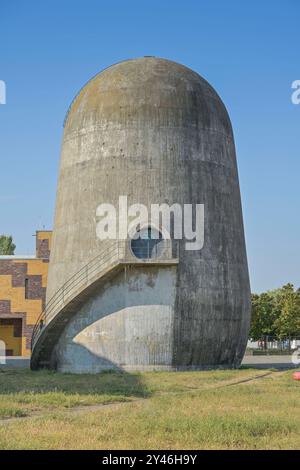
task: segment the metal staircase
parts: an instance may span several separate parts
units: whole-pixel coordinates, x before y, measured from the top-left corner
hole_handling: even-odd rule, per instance
[[[178,245],[174,246],[174,241],[168,240],[163,241],[164,247],[161,253],[157,256],[149,257],[149,253],[145,253],[141,252],[139,258],[135,257],[130,248],[130,241],[126,240],[107,240],[102,243],[102,247],[100,253],[85,266],[68,279],[49,301],[36,323],[33,330],[31,344],[31,368],[36,369],[43,367],[55,368],[55,364],[50,362],[53,349],[61,334],[62,330],[69,320],[87,300],[93,291],[102,283],[107,280],[125,265],[171,265],[178,264]]]

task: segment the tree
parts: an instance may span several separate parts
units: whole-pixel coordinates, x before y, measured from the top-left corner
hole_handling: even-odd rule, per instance
[[[253,341],[263,339],[266,347],[267,336],[279,339],[295,337],[300,335],[300,289],[294,291],[294,286],[289,283],[281,288],[271,291],[263,293],[259,295],[255,294],[252,295],[252,316],[249,336]]]
[[[259,295],[255,294],[252,294],[252,315],[251,322],[250,331],[249,335],[251,339],[255,341],[260,339],[266,336],[276,336],[275,322],[278,317],[280,313],[276,308],[276,302],[275,297],[272,292],[267,292]]]
[[[14,243],[13,242],[12,236],[0,235],[0,255],[13,255],[16,247]]]
[[[300,293],[299,289],[295,291],[293,284],[288,284],[283,286],[280,293],[277,298],[276,307],[280,313],[279,317],[276,320],[274,325],[278,336],[281,338],[285,337],[300,336]]]

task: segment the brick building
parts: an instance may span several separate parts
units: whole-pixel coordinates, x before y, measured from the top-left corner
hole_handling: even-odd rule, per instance
[[[32,331],[35,324],[45,305],[45,299],[52,232],[50,231],[36,231],[36,252],[35,256],[0,256],[0,340],[4,341],[7,356],[29,356]]]

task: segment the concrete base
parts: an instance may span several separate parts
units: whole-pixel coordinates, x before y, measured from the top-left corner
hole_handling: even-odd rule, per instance
[[[151,365],[142,365],[138,364],[129,366],[127,365],[120,367],[114,365],[108,366],[102,365],[98,368],[91,371],[88,371],[77,369],[71,372],[74,373],[98,373],[110,371],[123,372],[131,373],[140,372],[180,372],[197,371],[220,370],[238,369],[239,366],[234,367],[230,367],[227,365],[217,365],[195,366],[178,366],[150,364]],[[63,366],[59,368],[59,372],[66,373],[71,373],[68,369]]]

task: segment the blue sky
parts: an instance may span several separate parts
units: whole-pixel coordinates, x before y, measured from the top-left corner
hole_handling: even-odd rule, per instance
[[[189,66],[209,81],[221,96],[229,112],[235,133],[252,292],[275,288],[290,281],[300,286],[300,220],[299,213],[300,191],[300,162],[299,157],[300,107],[291,103],[291,83],[300,78],[299,37],[300,2],[296,0],[245,1],[231,0],[140,1],[62,0],[42,1],[0,0],[0,79],[7,83],[7,105],[0,105],[0,233],[13,234],[17,247],[16,254],[34,253],[35,229],[52,228],[63,119],[70,103],[77,92],[90,77],[107,66],[124,59],[152,55],[171,59]]]

